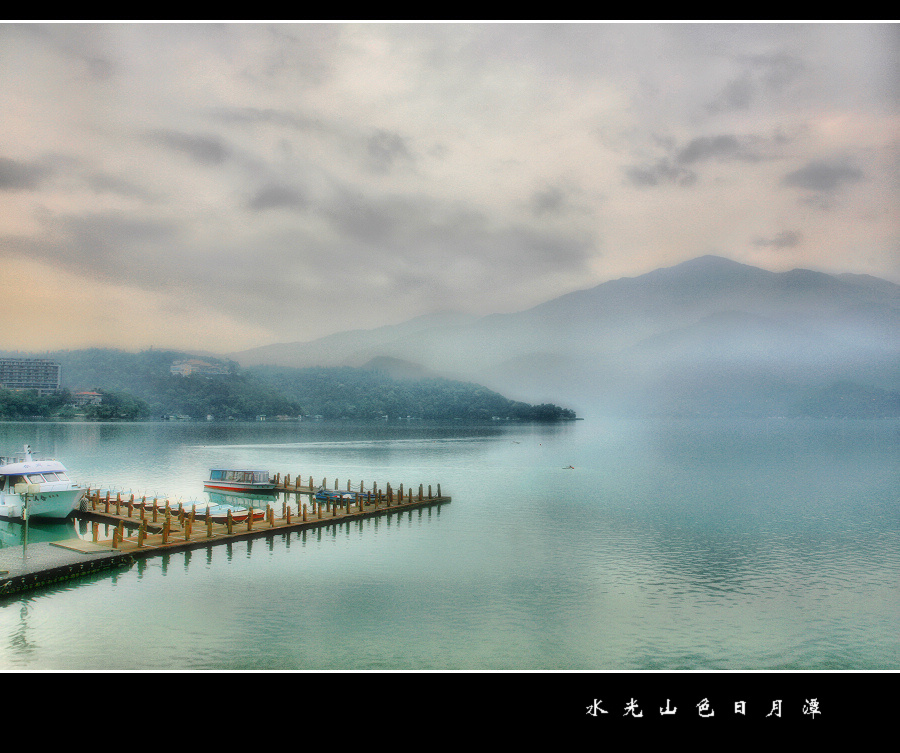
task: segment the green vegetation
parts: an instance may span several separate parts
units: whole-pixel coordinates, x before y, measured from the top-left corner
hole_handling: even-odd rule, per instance
[[[510,400],[480,385],[440,378],[412,379],[397,379],[377,370],[345,367],[292,369],[273,367],[256,367],[248,372],[290,398],[302,404],[308,414],[331,418],[369,419],[398,418],[489,420],[495,418],[534,421],[556,421],[576,418],[573,411],[548,404],[536,406]]]
[[[0,389],[0,419],[48,418],[59,415],[72,401],[71,395],[68,390],[62,390],[55,394],[47,396],[39,396],[37,390],[28,390],[18,391],[6,389]]]
[[[575,412],[549,404],[535,406],[507,399],[479,385],[437,378],[417,379],[394,378],[383,371],[344,367],[299,369],[263,367],[241,371],[237,364],[204,356],[201,360],[226,367],[219,375],[172,375],[172,362],[193,358],[189,353],[149,350],[139,353],[95,349],[40,354],[61,364],[61,379],[66,388],[55,395],[40,397],[35,393],[0,390],[0,418],[83,418],[97,420],[133,420],[174,416],[196,419],[251,420],[260,415],[274,416],[368,419],[395,418],[551,421],[575,419]],[[73,393],[86,390],[102,393],[99,405],[76,406]]]

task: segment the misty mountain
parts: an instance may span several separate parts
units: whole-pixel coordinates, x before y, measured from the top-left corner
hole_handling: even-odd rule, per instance
[[[864,394],[865,390],[828,392],[837,382],[891,392],[900,389],[900,286],[866,275],[830,275],[802,268],[778,274],[716,256],[704,256],[675,266],[569,293],[521,312],[475,317],[450,313],[420,318],[399,325],[341,333],[310,342],[269,346],[228,355],[242,365],[267,364],[297,367],[320,365],[363,365],[375,359],[397,359],[450,378],[477,382],[517,400],[563,403],[591,413],[784,415],[796,410],[812,394]]]

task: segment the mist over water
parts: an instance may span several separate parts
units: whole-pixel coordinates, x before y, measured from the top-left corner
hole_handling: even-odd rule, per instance
[[[0,666],[9,669],[543,669],[548,670],[897,669],[900,665],[896,626],[900,617],[900,518],[897,503],[899,421],[776,420],[711,421],[671,420],[583,421],[552,425],[397,422],[354,424],[347,422],[227,424],[0,424],[0,444],[9,451],[26,442],[62,460],[78,480],[203,502],[202,480],[213,465],[250,465],[347,484],[440,485],[450,505],[310,531],[149,558],[131,567],[0,601]],[[140,635],[142,650],[136,654],[122,637]],[[78,522],[64,532],[76,536]]]

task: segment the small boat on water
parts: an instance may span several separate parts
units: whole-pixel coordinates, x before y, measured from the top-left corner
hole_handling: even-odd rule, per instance
[[[52,519],[65,519],[77,508],[85,491],[84,487],[72,482],[64,465],[55,459],[34,459],[30,445],[25,445],[23,452],[10,457],[0,457],[0,517],[12,519],[23,519],[26,508],[28,517],[38,517]]]
[[[323,487],[319,487],[315,494],[315,499],[322,501],[331,502],[335,501],[342,502],[356,502],[359,493],[351,491],[331,490]]]
[[[209,478],[204,484],[204,488],[224,492],[249,493],[277,493],[276,483],[270,481],[269,472],[265,470],[215,469],[211,469]]]
[[[248,515],[252,514],[254,520],[262,520],[266,514],[266,509],[273,499],[273,495],[269,493],[246,493],[224,492],[207,490],[208,504],[199,502],[188,505],[188,509],[194,509],[195,519],[206,520],[208,511],[209,518],[215,523],[225,523],[230,510],[233,522],[243,522],[247,520]]]
[[[238,507],[226,504],[210,506],[207,514],[207,508],[197,509],[196,514],[196,518],[200,520],[206,520],[207,516],[214,523],[221,524],[227,522],[229,510],[231,513],[232,521],[238,523],[247,521],[248,515],[252,515],[253,520],[262,520],[265,516],[265,510],[257,508]]]

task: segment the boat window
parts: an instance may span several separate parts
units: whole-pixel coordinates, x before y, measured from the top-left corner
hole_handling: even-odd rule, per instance
[[[25,477],[21,475],[10,475],[8,478],[8,486],[10,490],[17,484],[25,482]]]
[[[56,474],[58,482],[59,481],[64,481],[68,483],[69,479],[65,473],[61,472],[57,472]]]
[[[0,475],[0,491],[1,491],[5,488],[7,477],[4,475]]]
[[[38,483],[36,484],[44,483],[45,480],[43,474],[29,474],[28,479],[29,483]]]
[[[47,482],[53,482],[58,480],[57,473],[51,472],[45,472],[42,474]]]
[[[212,470],[210,478],[212,480],[222,480],[224,472],[221,470]]]

